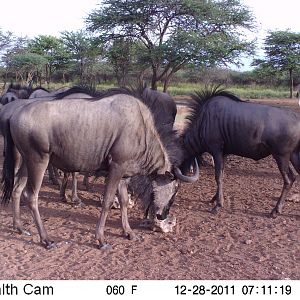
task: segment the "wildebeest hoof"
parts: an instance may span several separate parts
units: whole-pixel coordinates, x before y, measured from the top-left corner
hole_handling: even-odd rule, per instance
[[[211,213],[216,214],[220,211],[221,207],[222,206],[216,205],[211,211]]]
[[[31,233],[29,231],[22,228],[15,228],[16,232],[21,235],[31,236]]]
[[[214,197],[208,202],[211,203],[215,203],[216,202],[216,198]]]
[[[47,250],[48,250],[52,249],[56,247],[56,245],[54,241],[43,241],[42,243]]]
[[[23,229],[21,233],[22,235],[31,236],[31,233],[27,230]]]
[[[142,240],[141,237],[133,233],[126,233],[125,235],[129,240],[139,242]]]
[[[104,245],[99,245],[99,249],[102,250],[111,250],[112,248],[113,247],[109,244],[102,244]]]
[[[83,207],[86,205],[79,199],[74,201],[72,199],[72,206],[75,208],[79,207]]]
[[[111,206],[111,209],[120,209],[120,204],[117,197],[115,196],[114,200]]]
[[[279,214],[276,208],[274,208],[270,214],[270,217],[274,219],[277,218],[278,214]]]
[[[68,202],[66,197],[64,196],[62,197],[61,198],[61,202],[66,203]]]

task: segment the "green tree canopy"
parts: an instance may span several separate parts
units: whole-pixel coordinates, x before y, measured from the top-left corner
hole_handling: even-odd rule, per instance
[[[66,49],[70,56],[70,58],[75,64],[78,68],[80,77],[80,80],[83,84],[84,78],[89,78],[91,74],[87,74],[87,72],[93,70],[92,66],[96,64],[98,58],[102,52],[102,48],[98,41],[91,37],[84,30],[80,30],[76,32],[70,31],[71,32],[66,31],[62,33],[61,37]]]
[[[244,52],[253,52],[253,43],[246,41],[242,33],[252,28],[254,20],[248,8],[241,4],[241,0],[159,0],[155,1],[149,0],[104,0],[100,8],[96,9],[87,17],[86,21],[88,30],[96,32],[103,41],[107,42],[121,38],[129,38],[133,41],[139,41],[143,47],[140,52],[141,60],[147,62],[152,71],[152,88],[156,89],[158,80],[164,80],[165,90],[172,75],[188,63],[193,63],[205,66],[211,66],[229,63],[238,63],[238,56]]]
[[[293,78],[295,71],[300,70],[300,33],[291,32],[289,30],[285,31],[277,31],[269,32],[265,40],[264,53],[265,51],[265,59],[258,59],[253,62],[253,65],[256,66],[268,74],[275,74],[279,72],[288,72],[289,76],[290,88],[290,97],[293,98]]]
[[[10,46],[13,40],[12,33],[10,32],[3,32],[1,28],[0,29],[0,51],[2,51],[9,46]]]
[[[37,54],[43,56],[47,60],[47,64],[45,65],[46,81],[50,84],[53,71],[64,68],[68,60],[69,56],[64,47],[62,40],[54,36],[46,35],[39,35],[39,36],[30,41],[28,45],[28,52]]]
[[[47,60],[41,55],[35,53],[31,53],[26,52],[22,53],[17,53],[13,55],[11,55],[8,65],[7,65],[10,71],[15,73],[16,75],[16,79],[20,79],[23,82],[30,82],[33,78],[34,74],[37,72],[41,72],[41,71],[45,66],[47,64]]]

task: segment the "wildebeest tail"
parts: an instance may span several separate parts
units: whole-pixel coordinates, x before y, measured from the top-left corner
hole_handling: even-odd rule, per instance
[[[14,143],[11,135],[9,123],[7,127],[6,125],[6,131],[4,134],[6,141],[5,145],[6,145],[4,161],[3,166],[1,183],[2,185],[2,195],[1,204],[8,204],[10,200],[12,193],[14,185],[14,167],[15,163],[14,154],[13,147],[14,149]]]

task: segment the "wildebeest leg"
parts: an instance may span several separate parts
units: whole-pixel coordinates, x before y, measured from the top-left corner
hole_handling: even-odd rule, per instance
[[[106,183],[104,195],[104,199],[102,205],[102,209],[99,220],[98,220],[96,228],[96,238],[99,242],[99,247],[102,249],[110,248],[110,245],[105,243],[104,232],[105,224],[109,210],[114,200],[115,195],[117,191],[118,185],[123,175],[123,168],[117,164],[113,162],[111,162],[109,170],[109,174]]]
[[[50,163],[49,162],[48,167],[49,178],[50,182],[54,185],[56,185],[60,186],[60,184],[59,179],[58,181],[59,176],[57,168],[56,168]]]
[[[23,234],[30,235],[29,231],[24,230],[22,224],[21,226],[20,207],[20,198],[27,181],[27,170],[25,164],[26,163],[22,163],[16,174],[14,187],[12,195],[13,211],[13,226],[16,231],[20,234]]]
[[[14,175],[15,173],[16,175],[18,171],[22,164],[22,158],[20,153],[15,146],[14,148],[13,146],[13,152],[15,163]]]
[[[297,152],[293,152],[290,159],[293,166],[299,175],[300,173],[300,158],[298,150]]]
[[[73,206],[79,206],[83,205],[83,204],[78,196],[77,191],[77,179],[78,173],[76,172],[72,172],[72,192],[71,201]],[[60,197],[63,202],[67,202],[66,191],[68,180],[70,173],[64,172],[64,175],[61,186],[60,187]]]
[[[121,180],[118,186],[118,192],[117,194],[121,209],[122,223],[124,235],[127,237],[131,240],[137,240],[137,238],[130,226],[128,220],[128,216],[127,211],[128,213],[129,199],[127,187],[127,186],[124,180]]]
[[[77,189],[78,174],[80,174],[77,172],[73,172],[72,175],[72,195],[71,197],[72,205],[77,206],[82,206],[83,204],[79,197],[78,198]]]
[[[217,202],[212,210],[213,213],[217,213],[223,206],[224,202],[223,191],[223,185],[224,165],[224,157],[222,153],[218,153],[213,155],[213,156],[215,167],[215,178],[217,185],[217,190],[212,200],[213,201]]]
[[[83,182],[86,188],[86,191],[89,191],[89,187],[90,189],[89,184],[89,173],[85,173],[84,176]]]
[[[31,160],[26,163],[28,174],[28,178],[26,186],[26,190],[28,195],[28,203],[39,233],[41,242],[45,247],[46,249],[50,249],[54,246],[54,242],[50,240],[42,222],[39,211],[38,206],[38,196],[42,182],[44,173],[45,173],[48,163],[49,159],[46,155],[42,160],[40,158]]]
[[[289,166],[289,157],[275,157],[274,155],[274,157],[276,161],[284,182],[281,194],[274,209],[273,209],[271,213],[271,217],[276,218],[278,214],[280,214],[282,211],[286,197],[293,184],[295,180],[295,176],[293,172]]]
[[[64,172],[62,182],[60,188],[60,197],[63,202],[67,202],[66,191],[67,186],[68,178],[70,174],[71,173]]]
[[[14,145],[13,150],[13,154],[15,162],[14,167],[14,171],[15,177],[21,167],[22,163],[22,157],[20,153],[16,147]],[[19,206],[23,206],[25,204],[24,200],[24,196],[23,198],[21,193],[21,198],[17,201],[19,201]],[[24,184],[23,188],[24,190],[24,186],[25,186]],[[27,177],[27,172],[26,175]],[[25,168],[26,170],[26,167]],[[21,192],[22,194],[22,191]]]

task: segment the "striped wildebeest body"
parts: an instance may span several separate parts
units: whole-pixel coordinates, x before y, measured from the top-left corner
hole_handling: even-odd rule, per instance
[[[279,108],[267,105],[257,104],[243,101],[232,94],[217,87],[209,89],[194,94],[191,106],[191,113],[188,117],[188,123],[186,128],[182,135],[182,140],[185,151],[185,161],[181,168],[186,168],[185,164],[190,161],[195,157],[199,157],[202,153],[207,152],[213,156],[215,167],[215,174],[217,186],[217,190],[215,195],[212,200],[216,202],[213,212],[217,212],[223,205],[224,201],[223,192],[224,158],[230,154],[250,158],[255,160],[259,160],[270,155],[274,157],[284,182],[281,194],[274,209],[272,210],[271,215],[273,217],[282,212],[283,205],[288,192],[290,190],[295,179],[293,172],[289,165],[290,161],[298,173],[300,173],[300,117],[299,113],[283,108]]]
[[[108,174],[101,214],[96,227],[96,237],[101,247],[106,247],[104,232],[104,228],[109,209],[122,178],[137,175],[144,175],[148,177],[153,189],[153,200],[150,204],[151,217],[161,220],[166,219],[178,187],[178,179],[186,180],[177,166],[181,160],[181,151],[175,133],[170,129],[158,132],[155,126],[151,112],[137,97],[129,94],[112,94],[107,93],[92,101],[84,99],[70,99],[66,101],[35,101],[12,115],[5,135],[8,155],[5,156],[3,178],[4,185],[3,202],[7,203],[12,196],[14,202],[18,204],[20,195],[24,188],[28,197],[28,202],[37,226],[42,244],[49,249],[54,245],[44,227],[38,209],[38,194],[41,186],[43,175],[49,162],[65,172],[92,171],[106,170]],[[121,211],[124,234],[130,238],[136,237],[129,225],[127,214],[127,197],[121,197]],[[22,156],[22,164],[14,181],[14,158],[11,150],[15,145]]]

